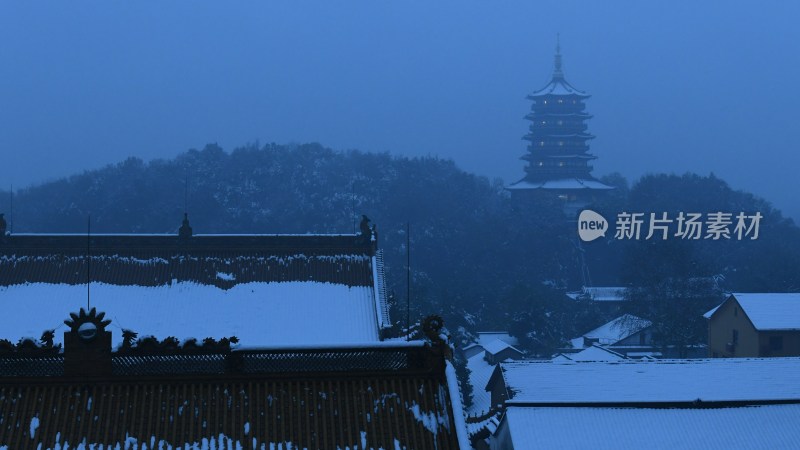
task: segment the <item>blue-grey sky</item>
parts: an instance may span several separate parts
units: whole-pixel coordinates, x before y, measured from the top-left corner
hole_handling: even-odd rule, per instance
[[[647,172],[713,172],[734,186],[764,196],[792,217],[800,219],[797,126],[800,97],[800,1],[732,2],[414,1],[322,1],[8,2],[0,4],[0,185],[26,186],[136,156],[145,159],[166,158],[213,141],[228,149],[250,142],[317,142],[335,148],[452,158],[465,170],[510,182],[521,179],[527,123],[522,119],[530,106],[524,95],[543,86],[550,77],[556,34],[560,32],[566,79],[593,96],[588,102],[597,176],[617,170],[632,180]]]

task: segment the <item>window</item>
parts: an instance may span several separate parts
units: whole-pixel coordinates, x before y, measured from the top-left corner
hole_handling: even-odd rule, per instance
[[[560,98],[558,101],[559,104],[562,104],[563,102],[562,98],[561,100]]]
[[[783,349],[783,336],[773,336],[769,337],[769,344],[770,350],[775,351],[779,351]]]
[[[733,344],[737,344],[738,342],[738,330],[734,329],[733,328],[732,335],[732,342]]]
[[[542,148],[545,144],[545,143],[544,141],[540,141],[540,145]]]

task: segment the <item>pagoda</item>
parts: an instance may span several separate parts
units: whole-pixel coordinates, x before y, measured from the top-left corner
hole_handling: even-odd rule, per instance
[[[602,192],[613,188],[600,182],[591,175],[592,167],[589,162],[597,157],[589,153],[589,141],[595,137],[588,132],[586,123],[592,116],[585,112],[585,102],[590,96],[572,86],[565,78],[562,68],[562,59],[559,42],[556,48],[554,70],[551,81],[543,88],[526,97],[533,102],[530,113],[524,117],[530,121],[529,132],[522,139],[529,141],[528,153],[520,158],[527,161],[525,177],[507,187],[515,197],[543,196],[555,197],[564,203],[566,213],[588,206]]]

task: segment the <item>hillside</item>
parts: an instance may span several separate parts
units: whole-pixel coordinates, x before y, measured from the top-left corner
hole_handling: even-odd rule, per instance
[[[238,148],[229,153],[215,145],[183,153],[174,159],[146,162],[133,158],[107,167],[21,190],[15,194],[14,232],[85,232],[87,216],[91,215],[93,233],[176,233],[186,204],[194,233],[351,233],[364,213],[378,226],[380,246],[385,251],[390,288],[396,293],[395,320],[405,320],[406,223],[411,223],[412,319],[431,312],[443,315],[462,340],[465,332],[483,329],[509,329],[523,337],[524,347],[544,353],[604,319],[587,305],[564,300],[563,289],[580,287],[580,260],[583,252],[595,284],[619,284],[656,289],[666,280],[712,277],[722,282],[720,289],[792,291],[800,289],[800,231],[762,200],[732,189],[716,177],[657,175],[645,177],[629,188],[620,175],[604,179],[619,188],[598,207],[608,218],[625,209],[647,212],[685,209],[747,211],[760,210],[764,216],[760,240],[749,242],[614,241],[613,233],[582,248],[576,245],[575,231],[555,204],[519,205],[512,201],[500,184],[459,170],[452,161],[430,158],[409,158],[357,152],[337,152],[315,144],[287,146],[273,144]],[[637,314],[660,314],[649,303],[633,302]],[[709,293],[703,304],[693,304],[685,314],[691,317],[715,298]],[[697,329],[699,321],[688,318]]]

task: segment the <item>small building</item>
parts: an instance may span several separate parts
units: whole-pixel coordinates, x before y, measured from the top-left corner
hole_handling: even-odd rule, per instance
[[[721,304],[704,315],[708,320],[708,356],[713,357],[753,357],[800,356],[800,293],[733,293]]]
[[[522,352],[506,342],[498,339],[485,345],[484,360],[491,365],[495,365],[508,359],[518,360],[523,358],[524,356],[523,352]]]
[[[471,358],[476,355],[483,353],[485,350],[483,346],[477,343],[473,343],[461,349],[467,359]]]
[[[570,341],[571,349],[565,349],[566,351],[577,352],[591,347],[596,344],[603,346],[648,346],[652,344],[651,322],[630,314],[625,314],[590,331],[579,337],[575,338]]]
[[[486,388],[492,391],[492,401],[503,404],[502,419],[487,441],[492,450],[519,450],[539,448],[650,448],[661,449],[684,448],[735,448],[740,449],[795,448],[800,440],[800,428],[791,426],[800,416],[800,358],[765,358],[755,359],[657,360],[627,360],[608,362],[576,362],[522,361],[503,363],[497,366]]]
[[[513,346],[519,345],[519,342],[517,338],[512,336],[506,331],[481,331],[477,332],[478,338],[478,344],[482,345],[482,346],[498,340],[505,342]]]

